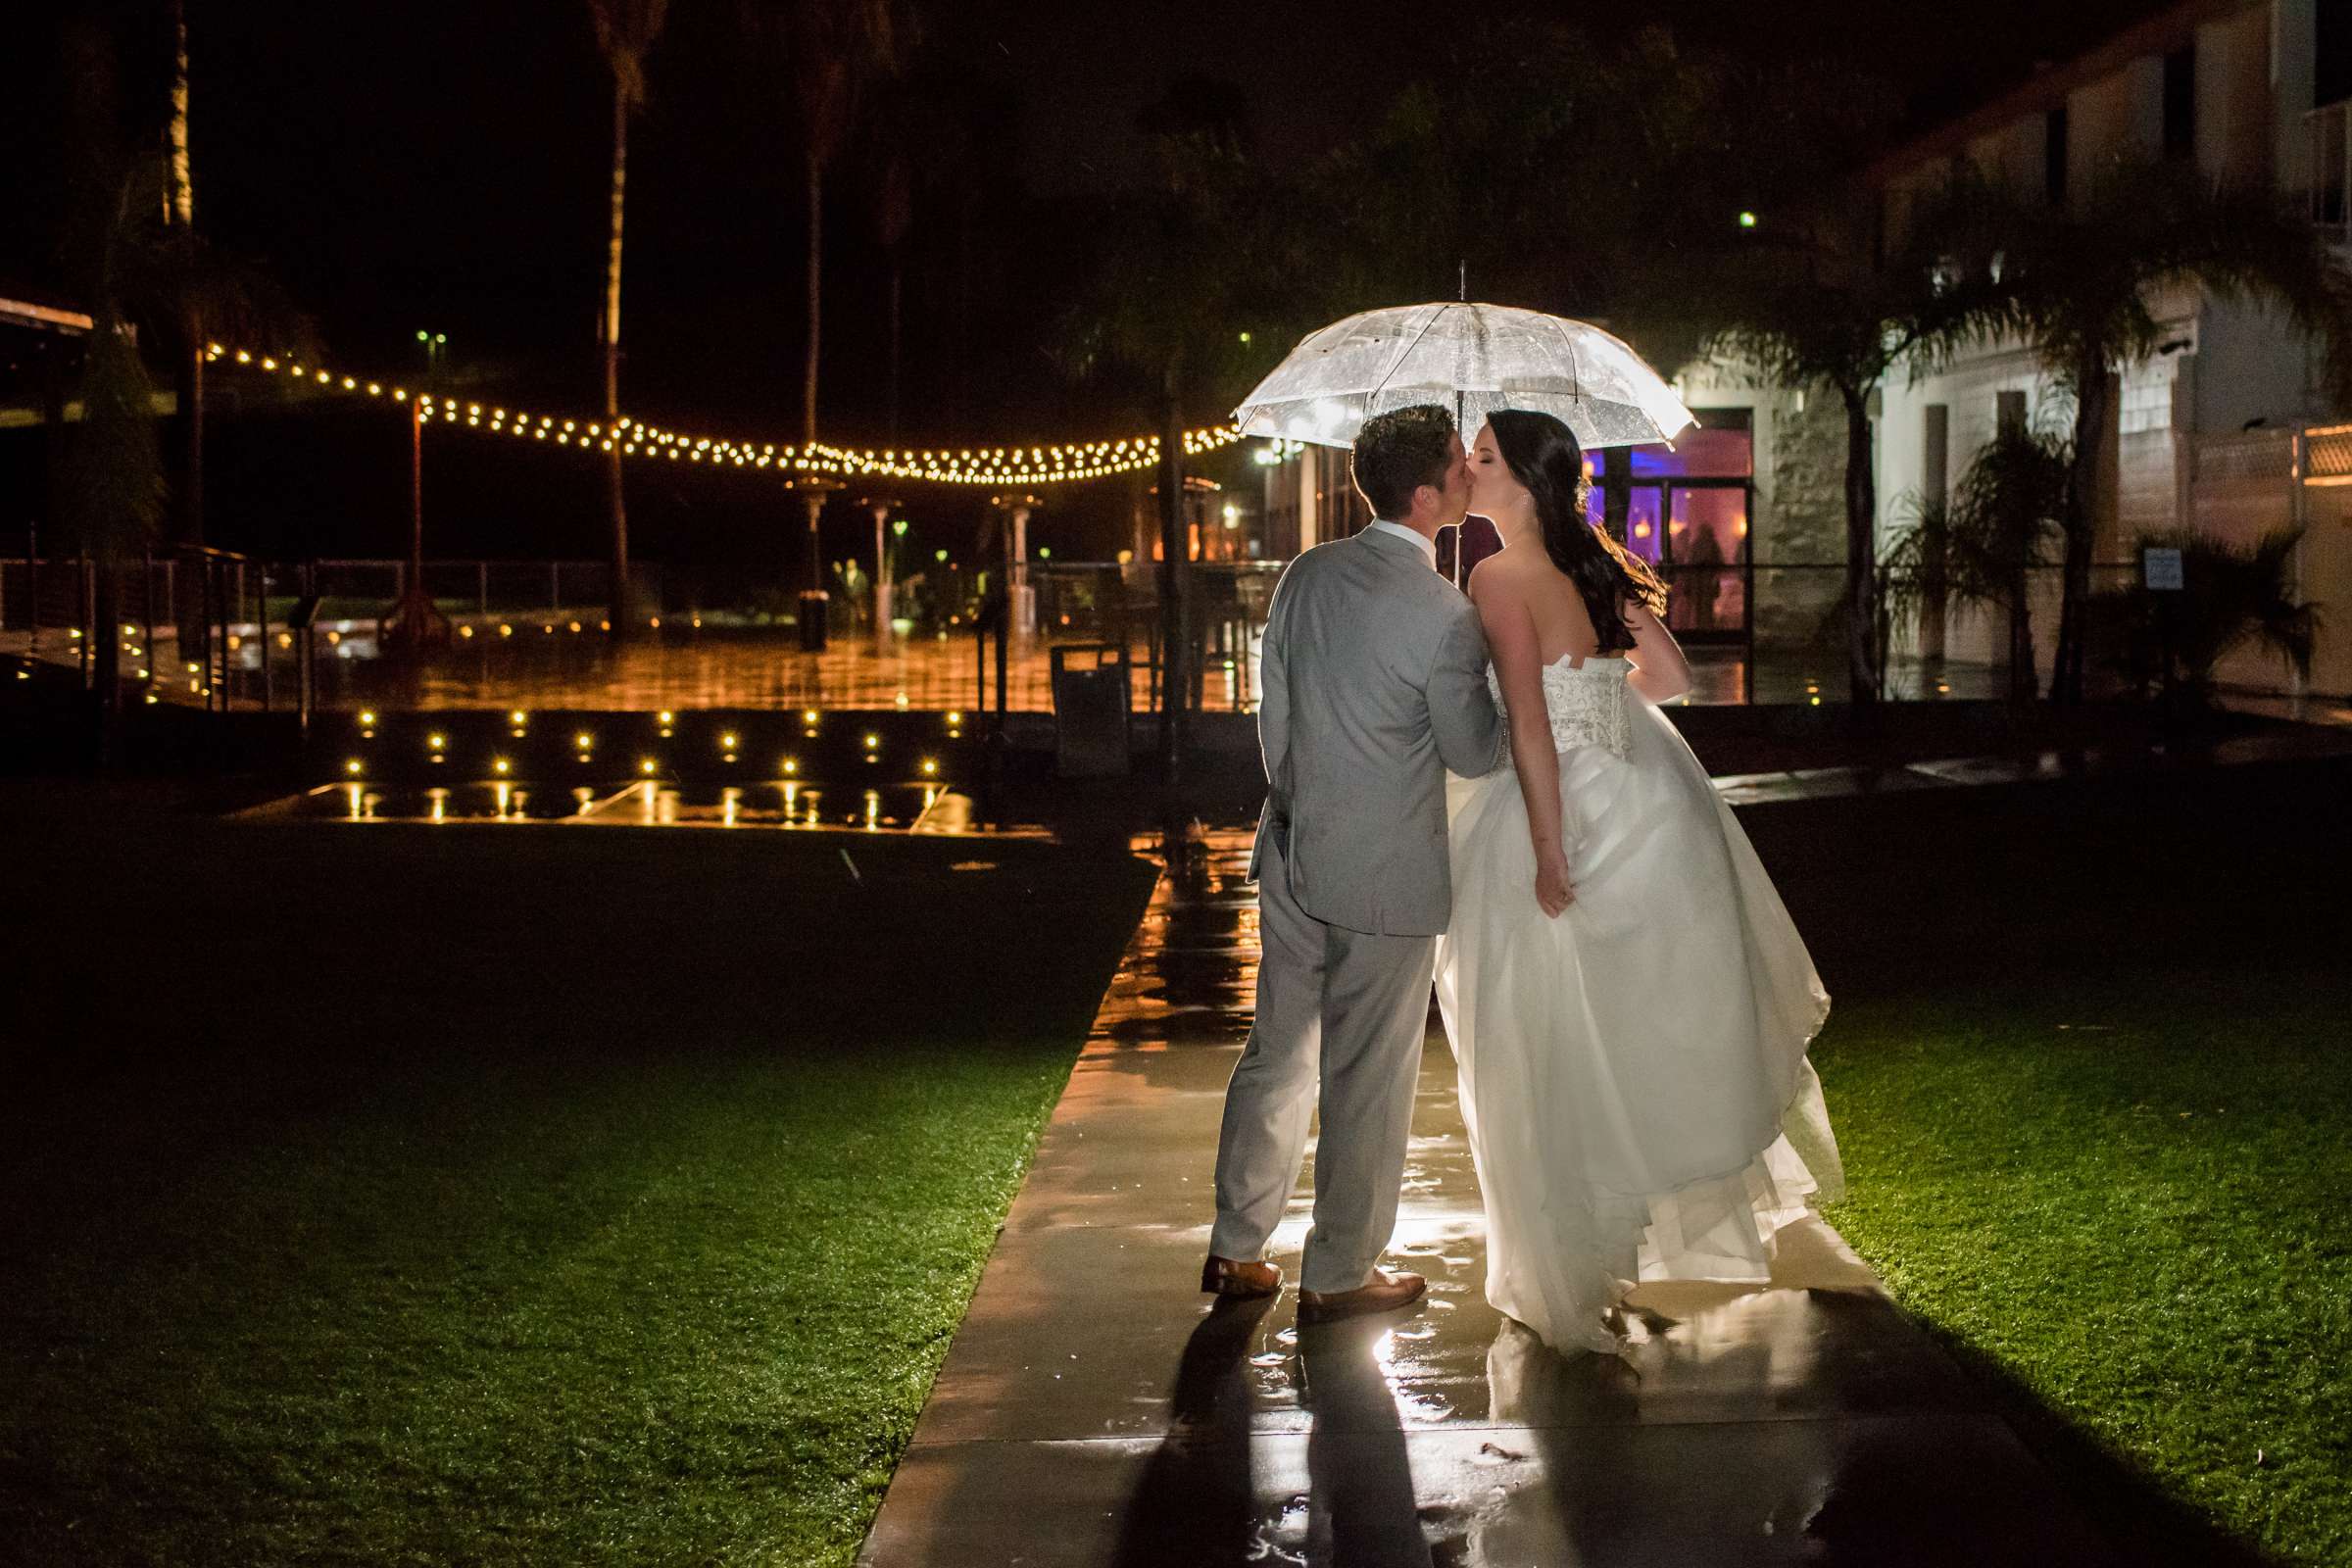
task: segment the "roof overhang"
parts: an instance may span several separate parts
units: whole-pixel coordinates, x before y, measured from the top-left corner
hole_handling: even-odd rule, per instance
[[[72,334],[86,334],[94,327],[93,318],[85,314],[25,301],[0,296],[0,324],[12,325]]]
[[[2064,64],[2044,71],[1977,109],[1935,127],[1871,163],[1861,175],[1864,186],[1883,186],[1919,169],[1962,153],[1977,137],[2002,128],[2019,119],[2063,105],[2075,89],[2107,76],[2134,59],[2151,54],[2164,54],[2192,40],[2200,24],[2254,8],[2263,0],[2181,0]]]

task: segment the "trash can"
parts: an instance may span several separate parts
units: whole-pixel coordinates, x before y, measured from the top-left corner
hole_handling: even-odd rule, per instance
[[[799,596],[797,617],[800,649],[805,652],[822,653],[827,645],[827,617],[829,610],[829,594],[822,590],[808,590]]]
[[[1113,644],[1064,644],[1051,649],[1051,684],[1054,714],[1056,770],[1061,778],[1124,775],[1129,769],[1130,672],[1127,649]],[[1072,665],[1080,660],[1092,662],[1078,668]]]

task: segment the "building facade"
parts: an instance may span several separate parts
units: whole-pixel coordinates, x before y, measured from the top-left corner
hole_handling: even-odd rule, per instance
[[[2345,155],[2352,128],[2352,8],[2337,0],[2188,0],[1888,157],[1865,180],[1883,234],[1964,163],[2017,192],[2061,207],[2115,164],[2185,163],[2216,183],[2266,184],[2303,210],[2350,266],[2352,238],[2344,211]],[[2328,398],[2322,349],[2277,312],[2179,287],[2147,302],[2162,328],[2150,359],[2113,367],[2093,559],[2106,585],[2134,577],[2140,537],[2184,525],[2243,544],[2278,526],[2307,528],[2297,566],[2303,597],[2339,607],[2334,629],[2324,634],[2309,685],[2318,694],[2352,695],[2352,469],[2343,466],[2339,430],[2352,416]],[[1902,366],[1883,385],[1876,436],[1882,542],[1901,526],[1905,508],[1943,494],[2005,421],[2069,424],[2072,413],[2048,372],[2020,345],[1994,345],[1932,370]],[[1921,629],[1910,651],[1989,662],[2003,635],[1979,614]],[[2288,692],[2295,679],[2274,661],[2247,654],[2218,672],[2226,684]],[[2057,583],[2049,582],[2037,606],[2035,645],[2045,660],[2055,641]]]
[[[2180,162],[2218,181],[2266,184],[2302,212],[2352,267],[2346,166],[2352,165],[2352,0],[2182,0],[2119,36],[1892,152],[1865,172],[1845,220],[1885,249],[1919,204],[1968,166],[2022,197],[2063,207],[2114,165]],[[2148,304],[2164,327],[2151,358],[2113,368],[2094,550],[2094,590],[2135,581],[2140,537],[2185,525],[2242,543],[2288,524],[2308,529],[2296,563],[2301,596],[2329,608],[2308,689],[2352,697],[2352,411],[2328,400],[2321,349],[2276,313],[2179,288]],[[1673,592],[1670,620],[1686,642],[1842,664],[1838,615],[1844,570],[1845,416],[1834,391],[1766,385],[1735,364],[1682,366],[1676,383],[1700,425],[1674,446],[1596,454],[1594,517],[1660,568]],[[2004,423],[2072,428],[2072,406],[2023,343],[1991,344],[1938,366],[1897,365],[1873,400],[1877,525],[1882,554],[1932,501],[1943,499]],[[1362,525],[1362,507],[1346,480],[1346,453],[1310,447],[1264,469],[1265,553],[1281,558]],[[1897,658],[1992,665],[2007,656],[2006,626],[1958,611],[1905,629]],[[2218,671],[2225,684],[2286,693],[2298,683],[2278,663],[2245,654]],[[2034,647],[2045,663],[2055,647],[2060,588],[2053,568],[2036,585]]]

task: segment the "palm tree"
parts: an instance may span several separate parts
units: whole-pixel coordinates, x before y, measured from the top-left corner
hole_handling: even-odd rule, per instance
[[[888,378],[887,434],[889,447],[898,447],[901,416],[901,383],[903,333],[904,244],[913,219],[913,175],[909,155],[902,150],[891,153],[884,162],[875,193],[874,214],[875,232],[884,254],[889,273],[887,291]]]
[[[2074,454],[2065,439],[2040,430],[2005,427],[1978,453],[1956,486],[1949,503],[1942,544],[1945,588],[1950,602],[2002,613],[2007,620],[2010,696],[2020,706],[2033,704],[2037,686],[2031,589],[2034,571],[2050,564],[2050,542],[2062,536]]]
[[[112,757],[120,709],[121,573],[156,536],[172,494],[155,420],[154,386],[138,346],[143,336],[167,342],[210,322],[225,333],[261,338],[308,356],[316,349],[309,323],[258,270],[213,250],[194,233],[183,126],[171,128],[186,108],[184,57],[164,137],[123,141],[113,40],[101,25],[81,22],[65,30],[66,74],[71,85],[65,141],[74,194],[61,248],[65,270],[93,318],[80,376],[81,424],[67,444],[58,503],[68,534],[92,556],[96,568],[93,662],[102,709],[101,758]],[[201,517],[201,377],[181,407],[190,415],[188,471],[178,494],[185,517]],[[183,376],[207,350],[201,334],[174,344],[174,374]]]
[[[179,320],[180,338],[174,362],[177,401],[183,439],[182,482],[178,498],[180,543],[196,548],[204,544],[203,459],[205,397],[206,329],[199,301],[189,300]],[[188,134],[190,77],[185,0],[171,0],[170,17],[173,34],[173,65],[166,137],[168,182],[163,212],[166,228],[183,237],[193,239],[193,185]]]
[[[2118,165],[2064,210],[1995,196],[1982,231],[1999,237],[1955,290],[1944,346],[2023,341],[2073,401],[2074,419],[2064,510],[2063,608],[2050,695],[2054,701],[2081,702],[2094,524],[2100,511],[2100,452],[2113,413],[2110,374],[2157,353],[2166,331],[2150,305],[2168,286],[2190,285],[2217,299],[2255,301],[2279,308],[2297,328],[2325,343],[2339,392],[2352,391],[2352,278],[2307,220],[2266,190],[2214,183],[2184,165]]]
[[[792,100],[802,139],[807,193],[806,341],[803,393],[803,448],[816,441],[821,333],[823,201],[826,175],[846,143],[864,91],[874,80],[897,72],[914,31],[896,0],[739,0],[746,29],[781,57],[792,86]],[[822,590],[824,576],[816,527],[823,500],[820,488],[808,490],[810,591]]]
[[[87,337],[79,389],[83,419],[66,449],[66,470],[60,495],[67,534],[93,559],[95,586],[91,658],[99,708],[100,765],[112,765],[121,718],[122,581],[123,572],[153,540],[165,514],[167,488],[162,448],[155,422],[154,387],[138,350],[135,325],[126,314],[124,284],[146,218],[140,213],[153,167],[143,160],[122,172],[113,184],[109,214],[86,284],[93,325]]]
[[[1877,646],[1883,614],[1876,602],[1878,585],[1875,447],[1871,400],[1889,370],[1935,330],[1939,309],[1930,270],[1916,255],[1873,270],[1839,264],[1838,257],[1816,250],[1791,264],[1786,252],[1764,259],[1774,275],[1726,292],[1730,322],[1706,338],[1707,353],[1740,362],[1771,382],[1789,387],[1826,386],[1838,396],[1845,419],[1846,447],[1843,479],[1847,575],[1842,609],[1852,704],[1866,714],[1880,698],[1885,650]]]
[[[605,296],[599,323],[603,377],[604,421],[610,445],[605,466],[611,533],[611,563],[608,616],[615,639],[627,636],[632,623],[628,587],[629,564],[621,442],[613,428],[619,414],[618,396],[620,313],[628,122],[646,100],[645,59],[664,26],[669,0],[588,0],[592,24],[612,77],[612,147]]]
[[[2181,551],[2183,588],[2164,596],[2134,590],[2148,618],[2166,618],[2166,664],[2178,667],[2180,687],[2199,705],[2211,701],[2216,667],[2230,655],[2250,644],[2308,679],[2322,618],[2320,606],[2299,600],[2293,585],[2293,558],[2304,537],[2302,527],[2274,528],[2250,546],[2219,539],[2192,528],[2165,530],[2142,537],[2141,545]],[[2166,667],[2162,678],[2168,691],[2175,685],[2175,667]]]
[[[1877,570],[1875,646],[1878,683],[1884,692],[1887,662],[1897,636],[1933,621],[1939,626],[1948,602],[1954,547],[1948,500],[1908,494],[1896,503],[1906,520],[1878,554]]]
[[[1263,373],[1267,354],[1292,336],[1281,328],[1300,311],[1299,285],[1319,273],[1300,249],[1299,207],[1261,174],[1250,156],[1241,93],[1228,84],[1197,78],[1181,82],[1140,118],[1154,160],[1152,182],[1109,203],[1098,227],[1105,241],[1091,292],[1064,318],[1060,359],[1077,378],[1114,367],[1148,383],[1160,427],[1157,484],[1160,533],[1159,597],[1162,652],[1160,748],[1171,780],[1181,764],[1190,685],[1184,594],[1188,540],[1183,509],[1186,470],[1183,433],[1192,401],[1213,390],[1218,408],[1230,408],[1251,371]]]
[[[102,769],[117,756],[122,712],[122,575],[154,537],[164,515],[168,491],[154,407],[155,390],[139,352],[133,307],[164,208],[164,162],[153,149],[126,149],[120,136],[113,44],[102,28],[86,24],[68,27],[65,37],[70,94],[66,143],[73,173],[72,202],[61,249],[65,266],[91,318],[76,388],[83,418],[66,439],[56,499],[65,536],[93,561],[95,601],[88,634],[97,708],[97,759]]]

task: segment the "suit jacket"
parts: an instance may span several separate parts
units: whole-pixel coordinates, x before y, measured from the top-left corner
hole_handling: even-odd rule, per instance
[[[1369,529],[1305,551],[1283,574],[1272,601],[1263,636],[1259,733],[1269,790],[1250,869],[1254,877],[1269,840],[1280,845],[1296,901],[1317,920],[1356,932],[1431,936],[1446,930],[1451,910],[1445,772],[1480,777],[1507,758],[1507,734],[1486,683],[1487,648],[1475,610],[1410,540]]]

